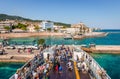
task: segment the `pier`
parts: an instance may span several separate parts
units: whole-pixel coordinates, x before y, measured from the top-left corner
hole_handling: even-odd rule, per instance
[[[88,38],[97,37],[103,37],[108,35],[110,33],[102,32],[93,32],[89,33],[86,33],[81,35],[77,35],[73,36],[73,39],[79,40],[80,39]]]
[[[109,53],[116,54],[120,54],[120,45],[96,45],[93,47],[81,47],[84,51],[94,53]]]

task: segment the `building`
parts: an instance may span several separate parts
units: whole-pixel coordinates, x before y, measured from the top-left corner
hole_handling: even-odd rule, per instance
[[[54,23],[52,22],[43,21],[42,23],[41,21],[41,25],[42,29],[46,29],[49,28],[53,29]]]
[[[3,29],[7,26],[11,28],[10,29],[9,31],[12,31],[12,25],[16,24],[15,23],[15,21],[13,20],[8,20],[4,21],[0,21],[0,29],[1,31],[6,29]]]
[[[58,30],[64,27],[62,26],[55,25],[52,27],[56,30]]]
[[[31,24],[28,26],[27,27],[28,32],[36,32],[35,28],[33,24]]]
[[[80,29],[74,28],[62,28],[64,29],[60,29],[61,33],[65,33],[74,35],[75,33],[76,35],[76,31],[78,34],[79,30]]]
[[[11,31],[14,33],[22,33],[27,32],[21,29],[15,29]]]
[[[77,33],[87,33],[92,32],[92,29],[86,26],[84,23],[80,22],[81,23],[71,25],[72,29],[73,28],[79,29],[80,30],[75,32]]]

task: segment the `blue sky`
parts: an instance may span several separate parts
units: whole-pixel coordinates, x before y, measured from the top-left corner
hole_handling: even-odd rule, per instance
[[[15,15],[22,16],[27,18],[45,20],[50,20],[60,22],[68,23],[73,24],[81,22],[84,22],[87,26],[92,27],[98,27],[106,29],[108,28],[111,29],[120,29],[120,0],[0,0],[0,13],[2,13],[11,15]]]

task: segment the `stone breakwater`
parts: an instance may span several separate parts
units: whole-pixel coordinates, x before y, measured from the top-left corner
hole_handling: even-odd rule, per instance
[[[72,37],[75,39],[81,39],[94,37],[103,37],[107,35],[109,33],[103,32],[93,32],[89,33],[86,33],[82,35],[76,35]]]

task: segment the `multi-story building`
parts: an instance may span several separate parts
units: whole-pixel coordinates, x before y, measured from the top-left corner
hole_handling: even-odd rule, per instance
[[[92,29],[86,26],[84,23],[80,22],[81,23],[71,25],[72,28],[75,28],[80,30],[77,32],[82,33],[87,33],[92,32]]]
[[[53,29],[54,23],[52,22],[43,21],[42,23],[41,21],[41,25],[42,29],[46,29],[49,28]]]
[[[29,24],[31,25],[27,26],[28,32],[35,32],[36,31],[34,25],[33,24]]]
[[[4,21],[0,21],[0,31],[6,30],[4,29],[6,26],[10,27],[10,30],[9,31],[13,30],[12,29],[12,25],[16,24],[15,23],[15,21],[13,20],[8,20]]]

